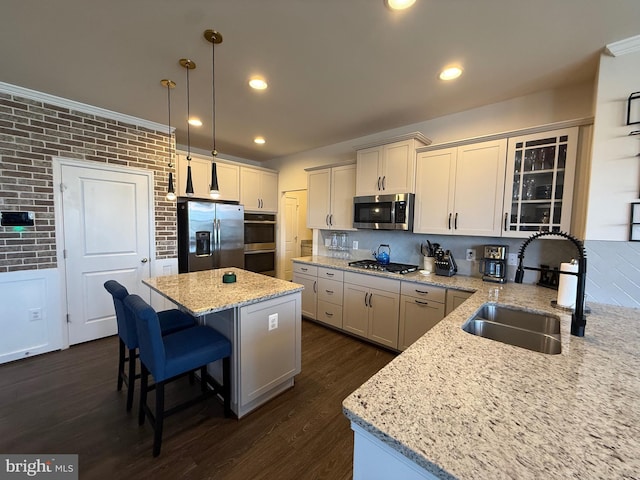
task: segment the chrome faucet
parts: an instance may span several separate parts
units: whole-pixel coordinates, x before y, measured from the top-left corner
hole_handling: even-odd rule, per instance
[[[519,261],[515,276],[515,283],[522,283],[525,270],[544,271],[540,268],[523,266],[524,252],[529,243],[538,238],[544,236],[559,236],[567,239],[573,243],[577,249],[579,254],[578,263],[578,272],[558,271],[559,274],[575,275],[578,277],[576,295],[575,308],[572,314],[571,334],[576,336],[583,337],[585,332],[586,321],[585,312],[585,294],[586,272],[587,263],[586,258],[586,252],[582,241],[567,233],[563,232],[538,232],[529,237],[522,245],[518,255]]]

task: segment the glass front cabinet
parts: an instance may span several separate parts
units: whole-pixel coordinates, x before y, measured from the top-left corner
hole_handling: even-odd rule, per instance
[[[578,127],[509,138],[503,213],[503,237],[529,237],[532,233],[540,231],[570,232],[572,202],[577,150]]]

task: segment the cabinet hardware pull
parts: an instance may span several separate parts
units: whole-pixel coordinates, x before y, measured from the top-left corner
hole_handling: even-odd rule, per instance
[[[300,268],[303,272],[307,272],[309,270],[306,268],[302,267]]]
[[[328,317],[332,317],[333,315],[332,313],[328,312],[325,311],[325,315]]]
[[[333,214],[330,214],[329,217],[329,225],[332,226],[333,224]]]
[[[427,294],[430,292],[426,291],[421,291],[416,289],[415,292],[421,294]]]
[[[504,231],[507,231],[507,226],[508,212],[506,212],[504,216]]]
[[[327,272],[326,275],[331,277],[335,275],[332,273]]]
[[[378,177],[377,184],[377,190],[381,190],[381,186],[380,181],[381,183],[381,177]]]
[[[452,215],[453,214],[449,213],[448,222],[448,229],[451,229],[451,221]]]
[[[382,177],[382,190],[386,190],[386,185],[385,187],[386,179],[386,175]]]
[[[430,305],[427,303],[429,302],[425,302],[415,299],[414,299],[415,303],[426,306]]]
[[[325,290],[327,294],[332,294],[330,295],[334,294],[334,291],[329,290]]]
[[[314,281],[314,284],[313,289],[314,293],[317,293],[317,281]]]
[[[456,212],[455,216],[454,225],[454,229],[458,230],[457,229],[458,215],[458,212]]]
[[[369,295],[368,291],[366,294],[365,292],[365,306],[368,306],[367,300],[367,296]]]
[[[373,308],[372,301],[373,294],[371,293],[370,292],[369,301],[369,307],[372,308]]]
[[[327,214],[325,220],[326,225],[329,226],[329,214]]]

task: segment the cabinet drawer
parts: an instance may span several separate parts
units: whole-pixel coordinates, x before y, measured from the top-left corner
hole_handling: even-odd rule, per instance
[[[368,275],[350,272],[344,272],[344,283],[348,283],[363,286],[367,288],[372,288],[386,291],[390,293],[400,293],[400,281],[398,280],[380,277],[375,275]]]
[[[329,302],[323,301],[319,301],[318,304],[317,320],[330,325],[338,328],[342,328],[343,324],[342,317],[342,306],[334,304]]]
[[[324,278],[328,279],[335,280],[342,282],[344,273],[342,270],[339,270],[322,267],[318,267],[318,278]]]
[[[318,278],[318,300],[332,303],[338,305],[343,305],[343,281],[331,280],[324,278]]]
[[[315,276],[317,276],[318,271],[318,267],[313,265],[306,264],[295,262],[293,264],[293,271],[296,273],[300,273]]]
[[[416,298],[418,298],[435,302],[445,303],[446,292],[445,288],[433,286],[421,283],[401,281],[401,291],[402,295],[407,295]]]

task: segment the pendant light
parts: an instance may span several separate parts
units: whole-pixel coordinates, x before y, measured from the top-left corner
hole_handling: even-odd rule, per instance
[[[190,123],[187,121],[187,145],[188,149],[187,160],[187,172],[186,195],[188,197],[194,197],[194,192],[192,178],[191,164],[190,135]],[[196,63],[189,59],[182,59],[178,62],[186,69],[187,97],[187,120],[190,118],[190,92],[189,71],[196,68]]]
[[[216,124],[215,101],[215,45],[222,43],[223,39],[221,34],[214,30],[209,29],[204,32],[204,36],[206,40],[212,43],[212,143],[212,166],[211,173],[210,194],[211,198],[216,199],[220,197],[217,174],[216,158],[218,153],[216,147]]]
[[[168,79],[161,80],[161,85],[167,88],[168,119],[168,134],[169,156],[168,168],[172,169],[174,165],[173,164],[172,138],[171,121],[171,89],[175,87],[176,83]],[[169,171],[168,186],[166,198],[169,201],[175,201],[176,199],[173,178],[173,172]]]

